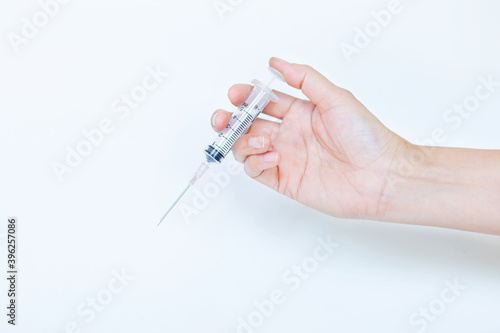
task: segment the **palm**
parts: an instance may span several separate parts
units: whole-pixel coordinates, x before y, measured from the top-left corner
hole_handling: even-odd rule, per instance
[[[374,117],[365,110],[363,105],[356,101],[349,101],[349,107],[337,107],[321,112],[312,102],[297,100],[289,109],[281,124],[275,128],[271,136],[273,148],[283,156],[276,170],[266,170],[256,179],[282,193],[311,207],[335,216],[367,216],[373,213],[377,213],[378,207],[377,203],[386,182],[386,172],[379,170],[388,170],[396,147],[395,142],[398,137],[388,130]]]

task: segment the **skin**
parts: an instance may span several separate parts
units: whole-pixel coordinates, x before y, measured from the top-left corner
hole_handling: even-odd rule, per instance
[[[500,151],[426,147],[413,145],[385,127],[373,114],[348,91],[335,85],[308,65],[292,64],[277,58],[271,58],[270,65],[282,73],[288,85],[302,91],[309,100],[303,100],[275,91],[280,99],[278,103],[270,103],[263,112],[280,120],[280,123],[257,118],[248,132],[236,141],[232,150],[236,160],[244,163],[245,171],[250,177],[275,190],[314,209],[336,217],[366,219],[452,228],[500,235]],[[240,106],[250,93],[252,85],[238,84],[230,88],[228,95],[233,105]],[[218,133],[229,123],[231,113],[218,109],[212,116],[212,126]]]

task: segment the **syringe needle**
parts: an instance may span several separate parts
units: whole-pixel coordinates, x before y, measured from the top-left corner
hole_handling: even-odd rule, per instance
[[[188,184],[187,186],[180,195],[177,199],[172,205],[166,212],[162,217],[160,221],[157,226],[159,226],[161,223],[174,207],[187,191],[191,185],[192,184]]]

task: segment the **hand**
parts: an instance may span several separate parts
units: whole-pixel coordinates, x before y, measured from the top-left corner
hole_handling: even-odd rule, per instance
[[[382,219],[387,205],[384,194],[394,162],[400,156],[406,156],[413,146],[389,130],[348,91],[336,86],[315,70],[308,66],[288,63],[276,58],[271,58],[270,65],[281,72],[289,85],[302,91],[309,100],[302,100],[277,91],[279,102],[269,104],[263,112],[281,120],[281,123],[261,119],[257,119],[250,128],[249,132],[237,140],[233,147],[233,152],[236,159],[244,164],[245,170],[250,177],[275,190],[310,207],[337,217]],[[238,83],[229,90],[229,100],[236,106],[240,106],[250,93],[252,86]],[[219,132],[228,124],[231,114],[219,109],[212,117],[212,124],[215,131]]]

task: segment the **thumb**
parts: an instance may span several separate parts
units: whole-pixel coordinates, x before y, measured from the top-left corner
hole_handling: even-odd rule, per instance
[[[325,111],[329,109],[337,103],[340,96],[343,96],[347,91],[335,85],[324,76],[308,65],[293,64],[278,58],[274,57],[269,60],[269,65],[279,71],[284,77],[288,85],[301,90],[309,99],[312,102],[319,107],[320,111]]]

